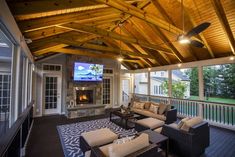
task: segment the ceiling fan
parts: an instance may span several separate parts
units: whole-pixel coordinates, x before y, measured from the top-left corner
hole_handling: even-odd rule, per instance
[[[197,40],[194,40],[190,38],[199,34],[209,27],[210,25],[210,23],[209,22],[205,22],[200,24],[193,28],[189,31],[186,33],[185,34],[184,27],[184,7],[183,0],[181,0],[181,5],[182,15],[182,19],[183,33],[179,35],[178,36],[176,41],[177,41],[182,44],[190,44],[196,47],[202,48],[204,45],[203,43]]]

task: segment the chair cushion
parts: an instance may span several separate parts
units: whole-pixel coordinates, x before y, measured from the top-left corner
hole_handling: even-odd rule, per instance
[[[158,113],[158,111],[159,107],[155,105],[151,104],[149,110],[150,111],[156,114]]]
[[[118,138],[118,135],[112,132],[110,129],[106,128],[101,128],[103,129],[93,130],[95,131],[85,132],[80,135],[83,136],[83,137],[89,145],[90,146],[92,147],[95,146],[103,145],[114,141],[114,140]]]
[[[185,118],[184,118],[178,123],[177,128],[179,128],[180,129],[186,121],[190,119],[191,118],[187,117]]]
[[[166,111],[167,105],[166,104],[160,103],[159,106],[159,112],[157,113],[162,114]]]
[[[109,156],[112,157],[123,157],[128,155],[139,150],[148,146],[149,146],[149,136],[147,134],[143,133],[141,135],[130,141],[122,144],[114,144],[108,147]]]
[[[164,126],[164,121],[159,120],[154,118],[147,118],[139,120],[135,123],[137,123],[146,127],[151,128],[149,129],[154,129],[162,126],[163,124]]]
[[[185,121],[182,127],[181,126],[181,130],[187,131],[188,132],[191,127],[198,124],[202,122],[204,120],[200,117],[193,117],[195,118],[191,118],[190,120]]]

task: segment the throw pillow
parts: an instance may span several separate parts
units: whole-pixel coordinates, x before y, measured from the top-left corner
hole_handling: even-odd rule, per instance
[[[143,102],[135,102],[133,106],[134,108],[139,109],[144,109],[144,107],[145,103]]]
[[[159,114],[163,114],[165,111],[167,107],[167,105],[162,103],[160,103],[159,106]]]
[[[108,147],[108,152],[110,157],[123,157],[128,155],[139,150],[148,146],[149,146],[149,138],[148,134],[142,133],[141,135],[132,140],[122,144],[112,144],[112,145]]]
[[[158,114],[158,111],[159,107],[155,105],[151,104],[149,110],[150,111],[156,114]]]
[[[149,102],[145,102],[144,109],[149,110],[151,103]]]
[[[187,132],[188,132],[190,128],[202,122],[204,120],[200,117],[193,117],[195,118],[191,118],[191,119],[186,121],[185,123],[184,121],[183,127],[182,125],[181,130],[183,130]]]
[[[191,118],[187,117],[185,118],[184,118],[178,123],[177,128],[179,128],[180,129],[186,121],[190,119]]]

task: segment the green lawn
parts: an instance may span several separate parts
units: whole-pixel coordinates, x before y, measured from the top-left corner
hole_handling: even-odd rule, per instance
[[[205,101],[212,102],[217,102],[231,104],[235,104],[235,99],[222,98],[214,97],[209,97],[207,101],[206,99]],[[194,100],[198,100],[200,98],[197,96],[192,96],[188,99]]]

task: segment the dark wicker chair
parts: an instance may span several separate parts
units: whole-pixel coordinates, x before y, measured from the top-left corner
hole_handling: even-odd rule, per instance
[[[178,155],[184,157],[198,157],[205,152],[205,148],[209,146],[209,140],[210,136],[208,123],[207,122],[203,122],[199,124],[194,126],[189,129],[189,132],[187,132],[177,129],[179,128],[174,128],[170,126],[166,125],[163,126],[162,133],[163,134],[168,137],[169,137],[170,151],[177,154]]]
[[[159,155],[160,153],[158,147],[158,145],[154,144],[150,144],[149,146],[139,150],[126,156],[127,157],[157,157],[161,155]],[[106,157],[103,153],[99,148],[100,147],[92,147],[91,150],[91,156],[89,157]]]

